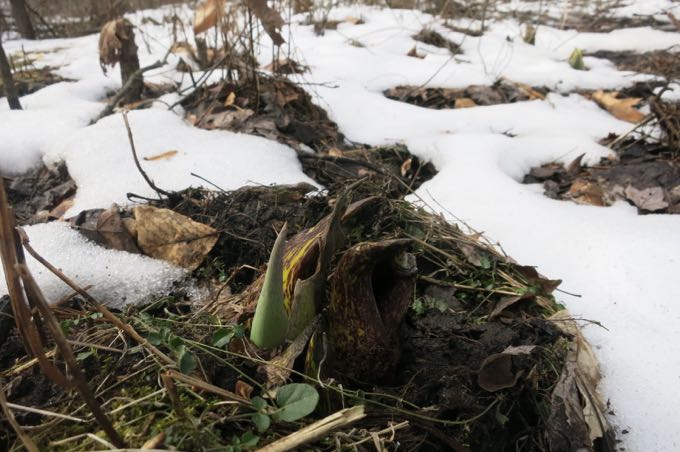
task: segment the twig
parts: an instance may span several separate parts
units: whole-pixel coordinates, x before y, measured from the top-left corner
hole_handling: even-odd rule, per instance
[[[364,405],[358,405],[351,408],[346,408],[309,425],[291,434],[265,446],[259,449],[258,452],[281,452],[291,450],[303,444],[308,443],[324,436],[336,429],[347,425],[365,417],[365,410]]]
[[[39,452],[39,450],[35,443],[32,440],[23,430],[16,420],[8,405],[4,391],[4,387],[0,384],[0,405],[5,416],[12,427],[23,444],[29,452]]]
[[[127,134],[135,164],[138,170],[149,186],[156,192],[161,200],[163,195],[170,197],[171,193],[168,192],[157,187],[147,174],[142,168],[138,158],[131,129],[129,123],[127,116],[127,112],[123,112],[123,117],[127,132]]]

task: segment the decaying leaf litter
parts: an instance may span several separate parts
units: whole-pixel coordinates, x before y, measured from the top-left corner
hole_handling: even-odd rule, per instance
[[[365,220],[365,224],[360,225],[360,229],[368,229],[368,231],[357,231],[351,230],[348,235],[355,235],[353,239],[363,241],[367,239],[379,242],[384,239],[393,240],[399,239],[418,244],[423,241],[425,243],[420,245],[430,251],[419,250],[417,246],[412,245],[416,251],[424,254],[415,254],[420,261],[425,260],[425,264],[419,263],[419,277],[424,276],[420,274],[421,265],[432,270],[429,274],[437,273],[443,271],[447,277],[443,279],[427,276],[426,283],[416,287],[416,292],[422,294],[422,299],[416,298],[413,304],[413,311],[408,313],[407,325],[411,326],[417,331],[414,336],[402,335],[401,340],[408,342],[415,337],[423,341],[424,331],[430,336],[434,335],[437,339],[441,339],[440,334],[446,337],[448,342],[455,341],[459,335],[464,337],[463,341],[467,344],[477,342],[481,344],[482,351],[477,350],[469,352],[470,356],[459,360],[461,366],[467,365],[467,369],[462,372],[463,377],[453,374],[458,378],[474,381],[475,374],[478,387],[492,393],[496,391],[511,388],[518,389],[517,385],[531,381],[532,389],[541,388],[545,385],[551,390],[558,373],[549,377],[544,382],[542,373],[556,364],[551,360],[559,361],[565,359],[569,346],[565,344],[556,345],[559,339],[566,339],[561,332],[555,330],[555,326],[551,323],[540,320],[543,315],[553,312],[556,308],[549,296],[554,284],[541,281],[537,274],[530,269],[516,267],[506,261],[491,249],[483,246],[481,251],[475,248],[481,246],[477,244],[479,237],[470,238],[461,236],[454,240],[449,238],[449,240],[439,239],[439,235],[456,237],[460,234],[458,230],[445,223],[438,224],[443,230],[438,230],[430,236],[430,229],[420,230],[418,225],[437,223],[439,219],[422,212],[414,211],[406,205],[397,201],[391,201],[381,198],[376,203],[387,203],[391,209],[386,209],[386,215],[382,216],[381,221],[387,218],[403,216],[404,224],[397,221],[392,224],[371,224],[371,220]],[[493,414],[493,427],[484,425],[485,430],[481,433],[475,432],[471,433],[465,432],[461,438],[461,443],[437,435],[428,424],[431,420],[424,422],[412,420],[408,432],[416,438],[412,440],[415,445],[422,440],[422,431],[437,439],[425,441],[441,441],[445,447],[459,448],[466,444],[475,444],[487,435],[494,432],[493,428],[499,428],[494,422],[502,427],[512,420],[512,412],[499,408],[503,401],[498,399],[489,400],[491,403],[485,407],[491,410],[495,406],[496,410]],[[198,362],[190,349],[185,342],[192,340],[192,332],[183,332],[179,334],[171,327],[167,327],[164,331],[161,326],[156,332],[150,329],[149,338],[154,344],[165,347],[176,355],[177,365],[181,370],[190,372],[192,367],[196,366],[204,360],[210,360],[210,358],[200,356]],[[552,397],[552,402],[557,406],[566,406],[572,409],[578,407],[577,412],[582,409],[579,397],[585,400],[589,400],[587,394],[589,390],[583,388],[583,382],[579,383],[573,381],[574,376],[565,373],[557,385]],[[482,276],[476,275],[477,278],[482,278],[482,282],[474,279],[464,279],[460,282],[453,282],[447,279],[453,266],[455,276],[468,276],[465,270],[475,269],[481,272],[480,268],[492,275],[485,275],[492,278],[494,283],[498,283],[494,272],[498,271],[497,266],[509,265],[509,269],[504,270],[511,276],[504,275],[500,278],[504,280],[500,286],[489,289],[490,286],[485,286],[486,291],[492,294],[493,296],[477,297],[475,306],[472,310],[466,299],[472,295],[465,291],[478,292],[481,287],[477,284],[485,282]],[[190,384],[194,384],[198,382],[176,375],[171,372],[162,376],[163,388],[167,395],[167,403],[180,418],[186,416],[186,409],[181,405],[182,399],[175,394],[178,390],[171,378],[176,378],[180,381]],[[468,408],[469,397],[475,398],[464,393],[465,399],[461,405],[460,400],[449,401],[451,389],[445,384],[445,394],[438,392],[439,400],[445,400],[440,406],[444,413],[453,407],[457,414],[466,413],[464,408]],[[259,401],[249,401],[257,411],[251,420],[256,427],[260,428],[267,421],[263,420],[271,409],[265,399],[263,404]],[[191,312],[194,307],[190,303],[182,308],[181,304],[176,306],[168,300],[164,300],[167,318],[170,324],[177,320],[172,318],[172,309],[178,309],[180,318],[189,315],[193,320],[197,319],[186,312]],[[173,197],[173,205],[179,198],[184,202],[189,202],[199,205],[214,194],[199,190],[193,194]],[[489,320],[498,318],[506,320],[496,325],[492,322],[483,323],[484,327],[477,325],[469,330],[465,328],[471,317],[474,318],[475,311]],[[249,384],[237,381],[233,384],[233,389],[237,396],[232,398],[238,402],[239,398],[243,399],[245,394],[249,396],[253,395],[248,388]],[[497,337],[511,336],[511,333],[516,333],[516,328],[525,328],[528,319],[532,327],[520,334],[521,340],[513,339],[506,343],[498,344],[496,341]],[[233,326],[229,332],[219,332],[213,345],[223,342],[225,337],[240,337],[243,333],[237,326]],[[254,444],[255,438],[246,431],[234,439],[230,438],[232,445],[241,444],[245,446]],[[554,355],[535,357],[536,362],[531,362],[527,365],[521,360],[529,356],[533,356],[537,347],[543,347],[550,350]],[[563,435],[554,431],[556,425],[551,423],[548,435],[538,434],[541,439],[548,442],[563,440]],[[506,310],[527,302],[532,304],[516,313],[520,321],[515,324],[516,319],[512,314],[508,319]],[[404,353],[412,353],[415,362],[422,354],[422,350],[428,347],[419,344],[411,350],[404,344]],[[333,283],[335,287],[351,287],[356,281],[350,270],[350,275],[345,277],[351,279],[344,283],[342,278],[338,276],[338,282]],[[403,158],[399,168],[402,178],[409,173],[411,163],[406,164],[410,158]],[[431,403],[433,399],[432,392],[425,395],[415,394],[413,400],[421,400],[423,404]],[[571,435],[579,441],[586,441],[582,444],[588,444],[589,438],[588,431],[580,430],[581,435]],[[394,388],[384,388],[377,386],[384,391],[378,398],[387,397],[393,393],[401,395],[401,391],[394,391]],[[218,260],[213,260],[214,268],[223,268],[226,276],[226,269],[235,269],[235,263],[225,269],[225,263]],[[293,191],[299,202],[303,199],[307,203],[307,198],[298,194],[304,192],[304,187],[295,187]],[[501,300],[494,300],[494,296],[501,294],[503,289],[509,289],[510,292],[515,292],[512,296],[508,295]],[[551,413],[551,419],[558,419],[564,423],[565,414],[558,411]],[[340,150],[328,149],[324,150],[320,152],[326,152],[331,158],[338,157]],[[384,316],[384,301],[375,294],[375,302],[383,310],[379,313]],[[465,264],[452,265],[448,260],[455,256],[463,260]],[[238,267],[251,266],[249,267],[261,266],[262,261],[256,264],[240,261]],[[449,326],[446,322],[450,322],[457,327],[461,325],[466,325],[453,330],[457,332],[452,338]],[[228,297],[223,303],[233,308],[235,300]],[[437,314],[444,306],[439,298],[440,296],[445,299],[447,305],[444,313]],[[200,431],[199,435],[201,440],[212,435],[207,431]],[[433,368],[439,370],[441,359],[432,360]],[[467,313],[463,319],[455,319],[455,314],[459,311]],[[283,397],[278,410],[283,410],[286,406],[285,397]],[[415,367],[410,371],[414,374],[421,373],[423,368]],[[284,219],[277,218],[274,226],[277,230]],[[387,172],[383,170],[377,171],[369,166],[369,172],[381,174]],[[93,355],[86,352],[81,357],[84,362]],[[532,318],[538,313],[532,309],[537,301],[539,306],[538,317]],[[331,201],[337,202],[338,191],[331,195]],[[361,399],[366,396],[360,393],[348,395]],[[486,343],[485,336],[494,336],[491,344]],[[507,440],[503,438],[497,448],[507,445]],[[383,192],[370,187],[365,189],[369,194],[372,190],[379,193]],[[432,348],[439,350],[441,346],[437,340]],[[389,271],[379,269],[374,271],[382,275]],[[444,293],[438,292],[436,288],[441,289],[442,284],[446,287]],[[210,215],[204,206],[201,216]],[[158,306],[153,309],[146,311],[156,315]],[[481,357],[476,357],[475,351],[486,357],[480,362]],[[583,424],[571,426],[577,430],[582,429]],[[153,437],[158,445],[162,443],[157,435]],[[131,312],[130,317],[132,323],[137,313]],[[542,366],[543,359],[550,363],[550,366]],[[490,415],[491,411],[481,411],[484,416]],[[287,387],[287,391],[281,392],[291,392],[297,388]],[[385,425],[384,421],[377,424],[376,429]],[[577,390],[585,391],[579,396],[575,396]],[[355,162],[354,166],[362,166],[361,161]],[[210,317],[206,322],[213,322],[215,317]],[[418,317],[426,316],[428,323]],[[592,402],[585,402],[585,406],[592,406]],[[525,437],[521,437],[520,441],[530,441]],[[459,285],[464,287],[450,287],[450,284]],[[442,255],[448,261],[441,263]],[[234,434],[242,433],[237,427]],[[271,248],[271,244],[267,244],[263,249]],[[446,324],[446,328],[442,328],[438,323]],[[193,199],[194,194],[198,196],[199,201]],[[450,359],[450,355],[445,353],[445,359]],[[347,378],[346,373],[341,373],[342,378]],[[225,196],[234,195],[233,193],[224,193]],[[219,393],[217,389],[208,387],[213,391]],[[542,298],[548,298],[547,305]],[[536,417],[540,418],[542,413],[537,413]],[[278,201],[278,193],[273,195]],[[325,211],[330,210],[330,206],[326,206]],[[406,237],[401,237],[400,233],[405,233]],[[203,368],[204,373],[203,378],[208,375]],[[279,403],[279,395],[274,399]],[[173,441],[165,437],[163,441]],[[166,204],[158,207],[171,207]],[[180,436],[185,432],[174,433]],[[235,293],[234,297],[238,298],[239,293]],[[221,200],[216,203],[221,204],[225,201]],[[488,354],[492,349],[496,353]],[[96,323],[96,316],[91,320]],[[227,317],[221,321],[232,319]],[[357,178],[352,173],[350,177]],[[461,344],[456,344],[456,347],[461,347]],[[157,375],[159,369],[154,369]],[[421,436],[416,436],[420,430]],[[507,327],[510,331],[502,330]],[[398,156],[400,152],[393,152]],[[571,339],[579,337],[573,335]],[[214,366],[219,367],[222,362]],[[449,372],[444,376],[451,376]],[[201,384],[194,385],[201,388]],[[332,399],[328,405],[332,406]],[[407,429],[400,427],[400,431]],[[197,344],[190,343],[198,348]],[[245,349],[246,353],[252,350]],[[460,396],[459,392],[454,398]],[[535,431],[539,433],[540,427]],[[164,431],[165,436],[170,435]],[[267,196],[272,196],[271,191]],[[429,241],[434,238],[434,243]],[[514,341],[515,344],[507,345]],[[526,390],[526,385],[521,389]],[[307,226],[315,224],[311,222]],[[429,240],[423,240],[424,236]],[[430,318],[434,314],[435,319]],[[251,358],[244,361],[252,361]],[[233,396],[226,394],[228,398]],[[282,415],[280,419],[286,419]],[[189,435],[193,438],[193,432]],[[522,429],[527,427],[523,424]],[[228,93],[226,99],[230,98]],[[208,336],[199,337],[203,339]],[[175,338],[180,336],[181,340]],[[367,344],[356,344],[358,346]],[[350,378],[349,382],[355,380]],[[283,193],[288,189],[284,188]],[[436,254],[441,255],[435,258]],[[235,306],[240,307],[236,302]],[[343,258],[339,258],[341,263]],[[438,281],[433,283],[433,279]],[[143,317],[140,313],[138,317]],[[523,376],[527,380],[522,380]],[[277,431],[275,435],[281,433]],[[182,427],[177,428],[181,431]],[[478,318],[475,323],[479,322]],[[496,291],[500,293],[492,293]]]

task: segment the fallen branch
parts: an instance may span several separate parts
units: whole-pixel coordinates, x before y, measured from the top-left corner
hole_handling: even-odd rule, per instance
[[[303,444],[308,443],[323,437],[332,431],[347,425],[365,417],[365,409],[364,405],[358,405],[351,408],[344,409],[311,424],[291,434],[265,446],[259,449],[258,452],[281,452],[291,450]]]

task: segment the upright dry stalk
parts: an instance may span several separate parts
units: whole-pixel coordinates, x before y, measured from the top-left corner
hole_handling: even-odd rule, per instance
[[[22,108],[20,103],[18,93],[13,78],[10,65],[2,44],[0,35],[0,75],[2,79],[5,93],[10,109],[15,110],[21,110]]]
[[[4,184],[0,183],[0,252],[15,321],[27,350],[37,358],[40,366],[46,376],[64,389],[76,388],[92,412],[97,422],[116,447],[125,447],[125,443],[116,431],[108,418],[104,413],[87,383],[85,377],[76,360],[72,350],[44,296],[28,269],[12,212],[4,188]],[[71,374],[70,378],[60,371],[44,354],[45,345],[40,333],[45,330],[49,331]]]

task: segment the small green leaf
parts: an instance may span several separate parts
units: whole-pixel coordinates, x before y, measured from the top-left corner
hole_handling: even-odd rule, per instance
[[[255,447],[258,443],[260,439],[260,438],[250,431],[246,431],[240,438],[240,445],[246,447]]]
[[[175,336],[176,335],[171,335],[167,341],[167,344],[170,349],[174,352],[178,354],[182,353],[184,347],[184,343],[181,337]]]
[[[91,349],[90,351],[86,351],[78,353],[76,356],[76,360],[78,361],[82,361],[88,358],[89,356],[93,355],[93,351]]]
[[[313,412],[318,403],[319,395],[316,389],[308,384],[297,383],[293,383],[280,387],[277,393],[276,401],[279,408],[276,414],[278,419],[290,422],[303,418]]]
[[[256,396],[251,399],[251,402],[255,408],[259,411],[261,411],[265,409],[268,405],[266,401],[261,397],[257,396]]]
[[[426,312],[426,308],[423,302],[420,298],[418,298],[413,301],[411,305],[411,309],[418,315],[422,315]]]
[[[259,433],[263,433],[269,428],[271,424],[271,420],[269,416],[265,414],[260,413],[256,413],[252,415],[252,420],[256,427]]]
[[[214,347],[221,348],[227,345],[235,335],[233,329],[221,328],[213,334],[212,339],[212,344]]]
[[[161,345],[162,341],[162,339],[159,333],[153,332],[148,335],[147,339],[152,345],[157,346]]]
[[[183,348],[178,356],[178,360],[177,364],[180,371],[185,374],[190,374],[197,366],[197,360],[194,354],[187,350]]]

